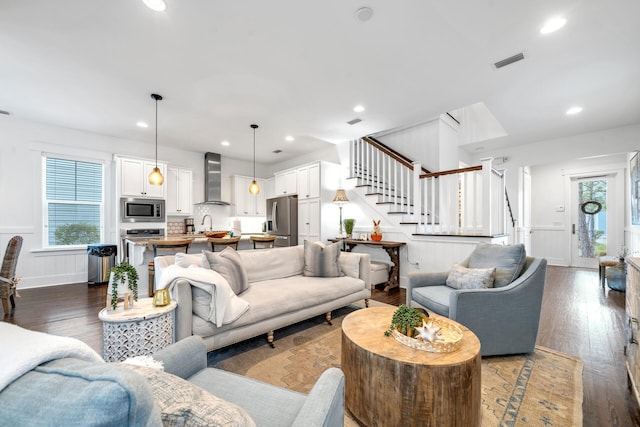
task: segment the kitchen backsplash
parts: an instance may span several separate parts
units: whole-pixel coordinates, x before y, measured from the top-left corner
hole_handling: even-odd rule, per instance
[[[194,216],[193,214],[195,228],[197,232],[209,229],[210,223],[209,218],[202,226],[202,220],[204,215],[208,214],[212,217],[211,226],[213,230],[231,230],[233,225],[234,220],[241,220],[241,229],[243,233],[257,233],[262,232],[262,225],[266,218],[262,217],[235,217],[229,216],[229,207],[214,205],[199,204],[194,206]],[[167,234],[180,234],[185,233],[185,229],[184,219],[177,217],[170,217],[167,222]]]

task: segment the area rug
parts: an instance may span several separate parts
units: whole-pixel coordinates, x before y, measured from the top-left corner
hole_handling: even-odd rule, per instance
[[[482,359],[482,427],[505,426],[582,426],[582,364],[581,359],[541,347],[537,347],[533,354],[502,357],[491,357]],[[281,339],[276,338],[276,348],[272,349],[260,339],[249,340],[238,347],[232,346],[218,354],[210,353],[209,365],[303,393],[308,393],[320,374],[329,367],[340,367],[341,333],[340,325],[345,314],[358,308],[347,307],[337,312],[332,326],[323,323],[321,318],[310,320],[281,331]],[[345,426],[358,426],[346,413]]]

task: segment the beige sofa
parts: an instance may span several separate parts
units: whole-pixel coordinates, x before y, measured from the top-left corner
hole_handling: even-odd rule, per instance
[[[200,314],[207,310],[211,303],[211,297],[185,279],[176,279],[171,283],[172,297],[178,304],[176,315],[176,341],[195,334],[202,337],[209,351],[220,348],[266,333],[268,341],[272,344],[275,330],[324,313],[330,323],[331,311],[360,300],[367,302],[371,295],[370,268],[370,258],[368,254],[340,252],[339,263],[344,276],[339,277],[303,277],[304,259],[304,249],[302,245],[293,247],[238,251],[248,277],[249,289],[239,294],[240,298],[249,304],[249,309],[236,320],[218,327]],[[155,257],[156,280],[160,280],[163,270],[176,262],[176,255]],[[177,261],[184,267],[199,263],[200,254],[186,255],[182,254]]]

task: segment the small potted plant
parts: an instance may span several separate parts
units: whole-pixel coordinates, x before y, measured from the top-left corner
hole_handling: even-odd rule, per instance
[[[115,310],[117,306],[119,294],[123,294],[127,298],[126,294],[131,291],[134,302],[138,300],[138,273],[132,265],[126,262],[123,262],[118,265],[113,267],[110,272],[110,281],[111,297],[110,304],[112,309]]]
[[[348,239],[351,239],[353,235],[352,236],[354,226],[355,224],[355,219],[349,218],[348,219],[344,219],[343,222],[346,234]]]
[[[394,329],[407,336],[413,338],[415,332],[415,328],[421,326],[423,321],[428,315],[425,310],[424,313],[416,308],[412,308],[402,303],[394,312],[389,329],[385,333],[386,337],[390,335]]]

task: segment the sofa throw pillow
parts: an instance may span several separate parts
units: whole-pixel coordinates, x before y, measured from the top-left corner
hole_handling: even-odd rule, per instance
[[[360,255],[355,253],[345,252],[341,252],[338,259],[339,265],[341,270],[344,275],[354,278],[358,279],[359,277]]]
[[[466,268],[458,264],[454,264],[448,275],[446,282],[447,286],[457,289],[474,289],[489,288],[493,287],[495,268]]]
[[[338,260],[340,253],[340,242],[325,246],[304,240],[304,264],[303,275],[311,277],[336,277],[343,276]]]
[[[237,405],[217,397],[203,389],[179,377],[160,370],[136,365],[122,364],[147,379],[156,402],[160,409],[163,426],[195,426],[199,427],[223,425],[225,426],[254,427],[255,423],[246,411]]]
[[[526,254],[524,244],[509,245],[479,243],[470,256],[467,267],[472,268],[490,268],[495,267],[494,282],[494,288],[503,287],[508,285],[520,275],[526,261]]]
[[[175,264],[181,267],[186,268],[190,267],[192,265],[201,266],[201,260],[202,256],[199,254],[188,254],[180,252],[175,254]]]
[[[204,258],[202,263],[207,262],[210,269],[219,273],[229,284],[234,293],[238,295],[247,290],[249,286],[247,274],[239,254],[232,247],[226,247],[223,251],[214,253],[203,249]]]

